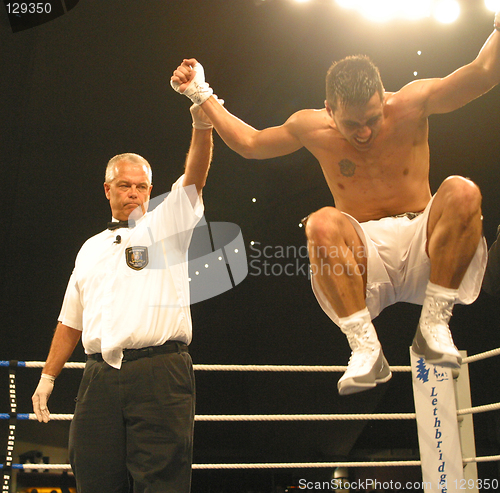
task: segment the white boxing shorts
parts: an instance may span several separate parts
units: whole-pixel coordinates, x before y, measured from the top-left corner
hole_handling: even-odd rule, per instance
[[[433,198],[421,214],[410,213],[360,223],[350,215],[343,213],[351,222],[364,245],[367,258],[366,304],[372,319],[379,315],[384,308],[398,302],[406,302],[416,304],[423,304],[426,289],[430,275],[430,260],[426,252],[428,218]],[[487,261],[487,244],[483,236],[459,288],[458,302],[462,304],[471,304],[479,295]],[[338,325],[339,318],[312,276],[311,278],[313,291],[320,305],[327,315]]]

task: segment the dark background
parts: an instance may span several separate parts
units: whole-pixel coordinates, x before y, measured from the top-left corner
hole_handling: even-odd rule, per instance
[[[169,88],[170,75],[183,58],[196,57],[204,66],[207,79],[229,110],[257,129],[280,124],[295,110],[323,107],[325,72],[333,61],[358,52],[369,55],[379,67],[387,90],[394,91],[416,78],[442,77],[474,59],[492,29],[493,14],[485,9],[482,1],[462,0],[462,16],[454,24],[441,25],[431,19],[374,24],[325,0],[299,6],[292,1],[214,0],[168,1],[80,0],[69,12],[49,22],[13,33],[4,7],[0,7],[0,97],[1,229],[0,360],[42,360],[46,357],[67,282],[79,247],[86,239],[102,230],[111,213],[102,188],[105,164],[115,153],[136,152],[147,158],[154,168],[154,195],[165,192],[181,173],[190,138],[189,101]],[[306,258],[290,255],[270,260],[275,270],[267,276],[251,267],[247,278],[233,290],[193,306],[194,338],[190,349],[195,363],[346,365],[350,351],[344,337],[319,308],[303,270],[288,276],[282,271],[288,263],[306,264]],[[305,242],[299,219],[319,208],[333,203],[316,160],[306,151],[269,161],[248,161],[234,153],[216,135],[214,161],[204,193],[207,220],[235,222],[241,228],[249,256],[256,255],[249,241],[260,242],[260,248],[301,247]],[[296,462],[345,460],[372,456],[375,451],[406,451],[409,458],[419,457],[416,428],[412,421],[307,423],[197,423],[194,462]],[[339,374],[219,373],[197,372],[198,414],[224,414],[414,412],[409,373],[396,373],[390,382],[370,392],[339,398],[336,387]],[[452,114],[430,117],[431,191],[452,173],[470,177],[481,187],[484,200],[484,232],[491,245],[500,219],[498,191],[500,172],[500,91],[496,89]],[[500,347],[498,301],[483,293],[471,307],[456,306],[451,326],[457,346],[473,354]],[[419,307],[402,304],[386,309],[375,322],[390,365],[409,365],[408,351],[418,319]],[[195,472],[193,491],[208,491],[207,484],[232,484],[230,492],[253,482],[263,491],[298,478],[329,475],[332,471],[280,472]],[[476,363],[470,368],[473,406],[499,401],[499,358]],[[500,454],[500,420],[498,412],[475,415],[477,455]],[[68,423],[19,423],[18,438],[49,444],[66,444]],[[71,413],[81,372],[66,370],[58,380],[49,406],[53,413]],[[18,371],[19,412],[31,412],[30,398],[39,377],[39,369]],[[498,464],[479,464],[480,477],[499,477]],[[0,378],[2,411],[8,411],[6,370]],[[72,360],[83,361],[83,350],[79,346]]]

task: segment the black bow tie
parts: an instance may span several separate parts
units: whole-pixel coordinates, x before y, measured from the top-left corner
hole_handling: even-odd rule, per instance
[[[108,222],[107,227],[107,229],[112,230],[118,229],[121,228],[131,228],[135,227],[135,221],[133,220],[129,220],[125,221],[120,221]]]

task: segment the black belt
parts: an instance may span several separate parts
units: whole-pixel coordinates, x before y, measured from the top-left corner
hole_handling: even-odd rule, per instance
[[[188,352],[188,347],[184,342],[174,341],[169,341],[159,346],[153,346],[137,349],[124,349],[122,362],[136,360],[145,357],[149,357],[156,354],[161,354],[179,352]],[[88,354],[86,359],[91,359],[99,361],[103,361],[102,353],[95,353],[93,354]]]

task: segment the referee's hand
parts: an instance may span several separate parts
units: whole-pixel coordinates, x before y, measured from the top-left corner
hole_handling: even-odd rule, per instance
[[[39,422],[47,423],[50,419],[50,413],[47,404],[49,398],[52,392],[54,386],[54,382],[55,378],[53,376],[49,375],[42,374],[38,385],[32,397],[33,407],[35,413]]]

